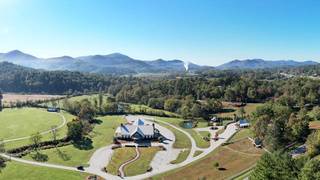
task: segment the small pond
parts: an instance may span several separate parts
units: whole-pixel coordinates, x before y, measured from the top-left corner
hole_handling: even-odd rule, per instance
[[[183,121],[182,126],[184,128],[188,129],[192,129],[193,127],[193,122],[191,121]]]

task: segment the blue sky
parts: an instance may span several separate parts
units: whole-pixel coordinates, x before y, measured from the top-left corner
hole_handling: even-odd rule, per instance
[[[0,53],[16,49],[41,57],[48,57],[66,55],[76,56],[94,54],[106,54],[118,52],[140,59],[151,60],[160,58],[167,59],[180,59],[206,65],[218,65],[233,59],[261,58],[273,60],[280,59],[311,60],[320,60],[320,1],[313,0],[197,0],[50,0],[0,0]]]

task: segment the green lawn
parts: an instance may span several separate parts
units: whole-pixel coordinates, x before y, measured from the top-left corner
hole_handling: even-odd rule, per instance
[[[16,109],[4,109],[0,114],[0,137],[3,139],[12,139],[27,136],[29,136],[34,133],[48,130],[55,125],[59,126],[62,122],[61,118],[58,114],[54,113],[49,113],[45,109],[29,108],[23,108],[19,109],[15,108]]]
[[[132,176],[142,174],[146,172],[149,168],[152,160],[156,154],[157,152],[161,150],[159,147],[151,147],[147,148],[139,148],[140,154],[140,155],[139,159],[127,165],[124,169],[125,175],[128,176]]]
[[[122,116],[106,116],[98,118],[101,122],[101,124],[97,124],[90,135],[93,142],[92,145],[92,149],[84,150],[79,149],[71,145],[66,146],[55,149],[49,149],[41,151],[41,153],[48,155],[48,163],[59,164],[70,166],[86,165],[92,155],[96,150],[100,148],[108,145],[113,142],[113,137],[115,130],[120,124],[125,122]],[[30,155],[23,157],[27,159],[32,159]]]
[[[237,141],[248,137],[253,137],[253,131],[251,129],[247,128],[243,129],[241,129],[230,139],[230,143],[231,142]]]
[[[22,140],[6,143],[5,145],[6,149],[10,149],[19,147],[30,144],[30,140],[28,139],[24,139],[26,140]],[[58,138],[62,138],[66,136],[67,130],[67,126],[65,126],[63,127],[57,131],[58,137]],[[63,114],[67,121],[68,122],[75,118],[76,117],[66,112],[62,111],[60,112]],[[42,141],[52,140],[52,135],[50,133],[48,134],[42,135]],[[1,126],[0,128],[1,130]]]
[[[125,147],[123,148],[119,148],[114,150],[112,157],[109,163],[106,168],[107,172],[114,175],[118,175],[118,170],[121,165],[126,162],[132,159],[136,156],[136,153],[135,148],[129,147]]]
[[[88,177],[88,174],[78,172],[68,171],[57,169],[44,167],[28,165],[20,163],[14,162],[8,162],[7,165],[0,174],[0,179],[5,180],[50,180],[48,179],[57,180],[84,180],[87,175]]]
[[[190,153],[190,150],[189,149],[185,149],[181,151],[178,156],[177,159],[174,160],[169,163],[173,164],[177,164],[182,162],[185,161]]]
[[[194,157],[195,157],[203,153],[203,151],[198,150],[196,151],[195,152],[193,156]]]
[[[183,121],[182,119],[178,118],[171,118],[157,117],[155,118],[169,123],[189,133],[196,142],[197,147],[202,148],[208,148],[210,146],[210,142],[204,140],[201,135],[194,130],[192,129],[187,129],[182,127],[181,125]]]

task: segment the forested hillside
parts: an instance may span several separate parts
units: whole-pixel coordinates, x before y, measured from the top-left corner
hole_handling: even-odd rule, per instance
[[[5,92],[32,93],[67,94],[91,93],[102,91],[113,95],[118,101],[150,105],[160,108],[164,108],[166,101],[171,100],[177,101],[177,109],[182,106],[179,100],[183,100],[188,96],[195,100],[200,100],[213,99],[247,103],[248,102],[263,102],[272,99],[276,99],[284,104],[291,106],[300,106],[308,103],[313,104],[319,104],[320,94],[320,80],[308,78],[292,78],[288,79],[272,71],[211,71],[194,76],[184,75],[180,77],[171,77],[169,76],[156,78],[140,77],[130,77],[108,76],[66,71],[48,71],[36,70],[4,62],[0,64],[0,87]],[[156,103],[158,105],[151,105]]]

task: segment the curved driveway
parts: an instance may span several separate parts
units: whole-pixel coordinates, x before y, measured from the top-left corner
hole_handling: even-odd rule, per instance
[[[210,147],[206,149],[199,149],[204,152],[194,158],[193,156],[194,152],[198,149],[196,145],[194,140],[191,135],[182,129],[175,126],[169,123],[162,121],[156,120],[178,130],[182,132],[187,135],[190,139],[192,143],[192,147],[188,158],[184,161],[178,164],[170,164],[166,166],[159,169],[154,169],[153,171],[143,174],[129,177],[125,177],[125,179],[129,179],[136,180],[145,179],[171,170],[182,167],[190,163],[200,159],[207,155],[229,139],[235,133],[237,129],[235,123],[228,125],[226,129],[223,133],[219,135],[219,141],[211,141]],[[111,146],[107,146],[96,151],[93,156],[90,160],[90,166],[81,172],[84,172],[97,175],[102,177],[106,179],[121,179],[123,178],[106,173],[103,169],[110,158],[110,153]],[[11,158],[4,154],[0,154],[2,156],[10,159],[16,161],[33,165],[48,167],[61,169],[75,171],[80,171],[76,169],[77,168],[58,165],[37,162],[25,160],[17,158]],[[96,162],[97,157],[103,159],[101,160]],[[148,116],[146,119],[150,119]],[[103,162],[105,163],[103,167]],[[108,153],[109,155],[105,155]],[[108,160],[106,161],[103,160]]]

